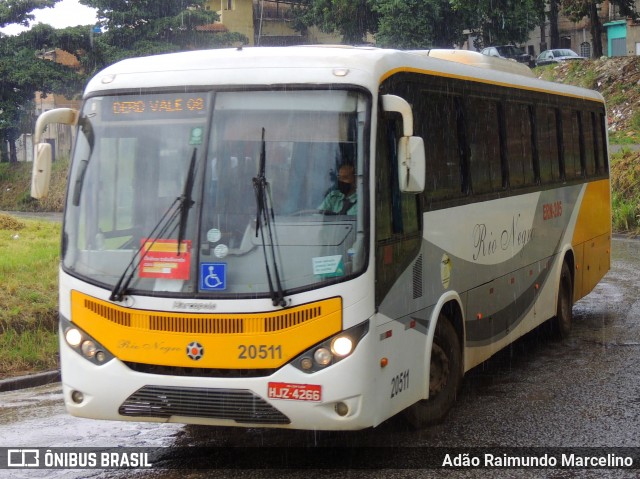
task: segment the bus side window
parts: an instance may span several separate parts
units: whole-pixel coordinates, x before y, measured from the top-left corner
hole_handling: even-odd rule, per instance
[[[602,154],[602,173],[608,175],[609,166],[608,157],[608,153],[606,139],[606,132],[607,124],[606,117],[604,113],[600,113],[596,115],[597,119],[598,119],[596,129],[596,135],[599,140],[600,144],[600,150],[599,150]]]
[[[470,96],[466,103],[466,108],[469,154],[469,164],[471,172],[471,188],[474,194],[487,193],[503,189],[506,183],[503,177],[503,170],[501,156],[498,111],[498,101]]]
[[[584,164],[586,176],[591,177],[595,176],[597,169],[596,159],[597,151],[595,147],[594,130],[591,112],[586,111],[581,113],[581,117],[582,135],[584,143]]]
[[[535,126],[536,130],[537,144],[537,148],[539,157],[540,173],[541,182],[544,184],[550,184],[561,180],[560,162],[559,158],[560,152],[559,147],[558,128],[555,110],[545,106],[537,106],[535,116],[536,122]]]
[[[572,109],[567,109],[562,111],[562,133],[564,156],[565,179],[568,181],[582,176],[582,170],[580,156],[580,140],[578,112]]]
[[[533,158],[532,137],[529,108],[528,105],[510,102],[505,104],[505,122],[507,159],[509,166],[509,180],[511,188],[518,188],[526,186],[534,185],[536,181]]]
[[[426,148],[427,173],[425,193],[425,199],[428,206],[435,202],[463,196],[463,192],[461,172],[463,159],[461,153],[458,122],[458,106],[461,101],[460,97],[438,93],[421,92],[421,102],[414,106],[416,119],[414,126],[417,135],[423,138]]]

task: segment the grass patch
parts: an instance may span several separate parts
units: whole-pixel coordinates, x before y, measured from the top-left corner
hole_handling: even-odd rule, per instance
[[[52,164],[52,172],[48,197],[41,200],[34,200],[30,195],[32,163],[0,163],[0,210],[47,212],[59,212],[63,211],[69,163],[68,159],[59,159]]]
[[[11,216],[0,214],[0,282],[3,286],[0,290],[0,303],[3,307],[0,311],[0,378],[17,371],[51,369],[58,366],[57,343],[58,275],[60,239],[60,225],[56,223],[30,220],[19,220]]]
[[[624,149],[619,153],[612,155],[610,168],[611,172],[612,206],[612,223],[614,231],[635,234],[640,234],[640,152]]]
[[[9,377],[26,372],[52,370],[58,368],[58,338],[57,333],[47,329],[37,329],[39,330],[18,332],[13,330],[8,330],[0,335],[0,363],[2,370],[0,377]]]

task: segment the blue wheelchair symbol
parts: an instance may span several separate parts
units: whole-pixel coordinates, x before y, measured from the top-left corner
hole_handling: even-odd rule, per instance
[[[200,290],[206,291],[226,290],[226,273],[227,263],[201,263],[200,278]]]

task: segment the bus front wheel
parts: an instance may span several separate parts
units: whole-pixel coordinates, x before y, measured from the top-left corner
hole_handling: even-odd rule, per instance
[[[421,428],[441,422],[444,418],[455,400],[461,381],[461,364],[462,358],[459,338],[449,319],[441,312],[436,327],[432,347],[430,362],[429,393],[429,398],[418,402],[406,409],[406,417],[414,427]]]

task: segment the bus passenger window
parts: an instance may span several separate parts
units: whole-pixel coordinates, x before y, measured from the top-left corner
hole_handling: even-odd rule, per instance
[[[423,93],[422,100],[416,107],[416,122],[415,126],[416,134],[424,139],[426,149],[427,173],[425,195],[428,204],[435,201],[458,197],[462,195],[461,173],[461,164],[456,107],[456,97],[450,95]],[[417,109],[423,107],[422,111]]]
[[[606,141],[606,117],[604,113],[600,113],[596,115],[597,120],[596,131],[596,136],[599,141],[599,151],[602,155],[601,173],[607,174],[609,168],[608,157],[608,153]]]
[[[565,176],[566,180],[571,180],[580,177],[582,172],[580,157],[580,145],[578,112],[574,110],[563,110],[562,115],[562,133],[564,153],[564,158]]]
[[[594,132],[592,118],[592,114],[589,112],[583,112],[581,115],[582,127],[584,143],[585,161],[585,171],[587,177],[593,177],[596,173],[596,152],[594,140]]]
[[[502,190],[504,184],[502,175],[498,113],[498,105],[496,101],[472,97],[467,101],[466,108],[469,151],[469,159],[471,174],[471,186],[473,193],[479,194]]]
[[[531,129],[529,109],[526,104],[507,103],[505,107],[505,119],[507,158],[509,165],[509,177],[511,187],[516,188],[535,184],[535,176],[533,166],[533,153],[531,141]]]
[[[538,107],[536,110],[536,124],[541,180],[542,184],[549,184],[560,180],[559,152],[558,145],[558,127],[556,119],[556,113],[554,109],[547,107]]]

